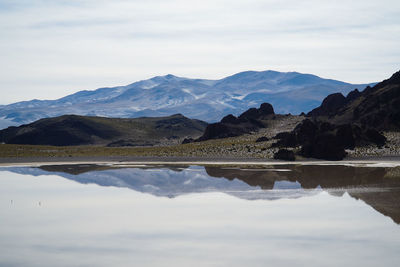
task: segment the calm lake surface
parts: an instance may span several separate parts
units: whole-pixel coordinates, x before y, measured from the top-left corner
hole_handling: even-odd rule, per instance
[[[0,167],[0,266],[400,266],[400,168],[302,165],[272,166],[262,169],[249,169],[234,167],[168,166],[140,166],[60,165],[37,167]]]

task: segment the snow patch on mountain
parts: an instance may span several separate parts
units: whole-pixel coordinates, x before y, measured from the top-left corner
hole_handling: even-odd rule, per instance
[[[200,99],[206,96],[206,93],[199,95],[194,94],[191,90],[187,88],[183,88],[182,91],[188,94],[189,94],[194,97],[195,101],[196,100]]]

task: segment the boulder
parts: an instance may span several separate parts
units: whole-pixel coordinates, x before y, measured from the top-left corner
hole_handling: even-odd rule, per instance
[[[369,141],[375,144],[380,148],[384,146],[386,142],[386,137],[381,134],[377,131],[373,129],[367,129],[365,133],[365,134]]]
[[[272,138],[275,139],[281,139],[285,138],[289,133],[290,135],[290,132],[281,132],[277,134]]]
[[[347,149],[354,149],[356,144],[356,140],[355,140],[352,126],[349,124],[344,124],[346,125],[342,125],[338,126],[337,133],[336,131],[336,136],[341,143],[342,146]]]
[[[309,142],[303,145],[300,154],[305,157],[321,159],[328,160],[342,160],[346,155],[345,149],[340,143],[338,139],[334,134],[330,133],[324,133],[316,136],[313,142]]]
[[[192,138],[185,138],[182,142],[182,144],[186,144],[194,142],[194,139]]]
[[[269,138],[268,138],[264,136],[259,138],[255,141],[258,142],[262,142],[269,141]]]
[[[234,131],[229,127],[225,124],[221,123],[212,123],[214,124],[209,124],[206,128],[204,133],[203,136],[198,139],[198,141],[200,141],[212,139],[230,137],[236,136],[240,133]]]
[[[284,133],[279,133],[276,137],[281,140],[279,140],[271,145],[273,146],[271,147],[296,147],[298,144],[297,137],[296,139],[296,134],[293,132],[282,132]],[[279,134],[279,138],[278,136]]]
[[[317,125],[309,119],[304,119],[300,124],[296,126],[293,132],[296,135],[297,143],[304,143],[313,139],[318,129]]]
[[[295,155],[293,151],[285,149],[280,149],[279,151],[274,154],[274,159],[290,161],[295,161]]]
[[[342,107],[347,103],[345,97],[340,93],[333,93],[335,94],[328,95],[323,101],[320,107],[318,107],[314,109],[307,114],[307,116],[313,116],[311,117],[320,116],[328,116],[333,115]]]

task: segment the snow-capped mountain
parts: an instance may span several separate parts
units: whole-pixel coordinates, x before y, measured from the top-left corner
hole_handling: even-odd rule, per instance
[[[180,113],[188,117],[213,122],[230,113],[237,115],[251,107],[257,106],[264,102],[268,102],[273,105],[277,113],[288,113],[297,114],[301,112],[307,112],[318,106],[323,98],[332,93],[339,92],[346,94],[356,88],[363,89],[367,84],[360,84],[356,85],[329,79],[324,79],[314,75],[291,72],[286,73],[273,71],[246,71],[218,80],[194,79],[179,77],[169,74],[165,76],[159,76],[127,85],[110,88],[102,88],[91,91],[81,91],[56,100],[35,100],[19,102],[8,105],[0,106],[0,129],[12,125],[18,125],[31,122],[41,118],[70,114],[116,117],[165,116]]]

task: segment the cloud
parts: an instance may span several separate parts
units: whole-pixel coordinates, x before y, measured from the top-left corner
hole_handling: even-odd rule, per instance
[[[0,0],[0,78],[3,96],[1,104],[32,98],[57,98],[78,90],[125,84],[138,80],[168,73],[189,77],[218,78],[240,71],[273,69],[283,71],[299,71],[351,82],[370,82],[384,79],[399,68],[400,56],[397,48],[400,41],[400,4],[396,1],[330,1],[258,1],[254,0],[242,1],[209,0],[199,1],[182,0],[162,1],[96,1],[92,0],[76,1],[22,1]]]

